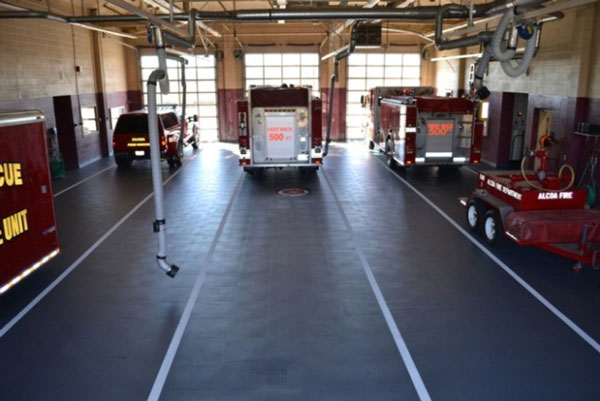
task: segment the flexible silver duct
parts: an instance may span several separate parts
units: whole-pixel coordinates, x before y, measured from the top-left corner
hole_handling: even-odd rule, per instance
[[[335,83],[339,80],[338,73],[338,69],[339,61],[348,57],[354,52],[358,26],[363,22],[359,20],[352,25],[349,45],[343,48],[335,55],[334,62],[334,72],[331,77],[330,84],[327,129],[323,154],[322,155],[323,158],[327,156],[329,147],[332,124],[333,116]]]
[[[512,59],[515,55],[516,51],[513,49],[507,49],[503,44],[504,37],[506,30],[508,26],[512,21],[515,15],[514,12],[514,8],[509,8],[504,14],[500,21],[493,36],[491,41],[491,45],[493,53],[495,59],[499,61],[508,61]]]
[[[185,67],[187,63],[186,59],[180,56],[169,54],[167,52],[167,58],[174,60],[180,63],[181,69],[181,81],[180,79],[182,90],[182,100],[181,123],[181,133],[179,137],[179,146],[184,146],[183,142],[185,134],[186,125],[186,105],[187,89],[185,73]]]
[[[492,56],[492,51],[490,45],[486,45],[483,53],[481,58],[477,63],[477,68],[475,74],[473,85],[473,89],[477,90],[481,89],[483,85],[483,78],[488,65],[490,60]]]
[[[164,198],[163,194],[160,149],[156,97],[156,83],[158,82],[161,86],[161,92],[165,94],[169,92],[169,84],[167,72],[167,55],[165,47],[166,41],[173,40],[173,36],[164,36],[160,28],[156,26],[152,26],[152,31],[159,62],[159,69],[152,72],[147,82],[148,94],[148,125],[150,141],[151,162],[155,209],[156,220],[154,222],[154,230],[158,235],[158,243],[157,262],[160,268],[166,272],[168,276],[174,277],[179,270],[178,266],[168,264],[166,259],[167,255],[166,222],[164,216]],[[183,41],[184,47],[193,47],[195,39],[195,31],[193,31],[189,41]],[[183,120],[181,137],[183,137],[185,126],[185,120]],[[182,68],[184,68],[184,60],[181,58]]]
[[[526,72],[535,54],[536,50],[536,45],[538,42],[537,38],[539,33],[537,26],[533,26],[533,35],[527,42],[526,48],[521,60],[517,66],[513,66],[512,62],[510,60],[501,62],[501,65],[504,72],[510,77],[517,77],[521,75]]]
[[[153,71],[148,79],[147,85],[148,97],[148,124],[150,147],[152,170],[152,178],[154,193],[155,214],[154,229],[158,236],[158,249],[156,257],[159,268],[165,271],[168,276],[174,277],[179,270],[178,266],[169,264],[166,259],[167,255],[166,223],[164,213],[163,194],[160,151],[158,122],[158,118],[156,104],[156,84],[164,79],[166,75],[166,70],[159,69]]]
[[[152,29],[159,63],[159,69],[165,72],[164,76],[159,80],[160,87],[162,94],[168,94],[170,91],[169,79],[168,77],[167,70],[166,53],[165,44],[162,31],[159,27],[154,26]]]

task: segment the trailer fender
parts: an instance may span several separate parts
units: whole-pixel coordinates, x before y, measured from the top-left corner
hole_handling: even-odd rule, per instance
[[[478,189],[473,192],[471,199],[475,198],[479,199],[485,203],[488,209],[494,209],[498,211],[501,220],[504,225],[506,216],[514,211],[514,208],[508,204],[494,196],[489,194],[487,191]]]

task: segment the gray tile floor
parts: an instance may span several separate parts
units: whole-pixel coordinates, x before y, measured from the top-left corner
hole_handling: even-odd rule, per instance
[[[189,155],[183,169],[165,186],[170,260],[183,268],[173,281],[155,268],[152,201],[148,201],[0,339],[1,400],[142,400],[148,397],[199,273],[207,271],[162,391],[162,400],[411,400],[419,397],[358,257],[362,251],[432,400],[599,400],[596,374],[600,361],[598,353],[542,305],[381,164],[380,156],[369,154],[362,145],[335,146],[322,172],[307,177],[292,169],[268,171],[260,178],[243,174],[229,151],[209,145],[193,158]],[[57,182],[55,192],[99,171],[95,177],[55,198],[62,254],[0,299],[0,323],[3,327],[63,271],[151,192],[149,163],[138,163],[128,171],[117,171],[103,161],[65,183]],[[600,272],[587,269],[573,276],[569,261],[540,251],[507,244],[492,251],[596,340],[600,338]],[[455,199],[472,191],[476,177],[467,170],[445,171],[429,168],[397,172],[464,227],[464,212]],[[209,265],[204,264],[230,199],[234,203]],[[277,190],[289,187],[307,188],[311,194],[291,199],[277,195]],[[355,236],[344,226],[341,212],[347,216]],[[174,174],[164,166],[164,177]],[[241,186],[234,190],[241,175]]]

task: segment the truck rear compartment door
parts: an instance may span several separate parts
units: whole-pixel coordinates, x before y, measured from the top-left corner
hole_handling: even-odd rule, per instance
[[[454,132],[456,128],[454,119],[429,119],[426,124],[424,124],[426,143],[426,150],[425,157],[430,158],[451,158],[453,155],[454,143]]]
[[[252,108],[252,156],[254,164],[271,164],[275,165],[282,164],[298,164],[309,163],[308,153],[310,149],[310,142],[308,126],[308,113],[306,108],[288,109],[266,108]]]
[[[292,112],[268,112],[265,117],[266,125],[266,152],[267,158],[273,161],[289,161],[294,160],[297,154],[296,145],[295,118],[296,114]]]

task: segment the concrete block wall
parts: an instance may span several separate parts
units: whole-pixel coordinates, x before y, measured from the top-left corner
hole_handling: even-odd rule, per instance
[[[0,110],[17,109],[40,109],[46,117],[46,125],[49,130],[58,126],[56,119],[62,116],[55,113],[53,101],[55,97],[72,96],[73,105],[71,118],[74,124],[73,133],[76,139],[79,167],[107,154],[107,131],[101,129],[98,133],[83,135],[79,110],[80,106],[97,106],[100,127],[108,113],[106,108],[117,106],[114,101],[125,97],[123,104],[128,111],[128,105],[134,103],[139,106],[139,76],[136,52],[121,45],[118,38],[110,38],[105,35],[67,24],[39,19],[1,19],[0,24],[0,57],[2,64],[0,71]],[[67,15],[74,13],[72,2],[53,2],[50,10],[39,2],[25,1],[18,4],[33,9]],[[96,56],[93,34],[98,36],[103,57],[100,62]],[[104,101],[106,97],[113,99],[110,106]]]
[[[591,33],[593,40],[594,46],[592,46],[590,81],[590,90],[589,97],[595,99],[600,99],[600,7],[596,5],[595,12],[595,23],[593,27],[593,31]]]
[[[591,148],[582,138],[574,134],[578,121],[600,124],[600,39],[600,5],[595,4],[564,11],[565,17],[558,21],[547,23],[543,28],[540,48],[527,73],[517,78],[510,78],[506,76],[497,62],[491,62],[484,83],[492,93],[490,100],[490,110],[495,112],[491,113],[488,123],[488,136],[484,140],[484,159],[501,167],[509,155],[500,153],[510,147],[504,141],[511,141],[512,119],[513,108],[508,107],[515,93],[528,93],[527,117],[524,143],[526,148],[535,148],[539,114],[541,110],[552,110],[551,131],[561,143],[553,153],[553,163],[558,165],[566,162],[573,165],[578,173],[582,171]],[[436,84],[438,92],[450,82],[452,73],[444,66],[445,62],[437,62]],[[463,81],[458,90],[468,90],[469,65],[474,62],[475,58],[467,58],[459,71],[460,77]],[[481,52],[480,48],[475,46],[465,50],[467,54]]]

